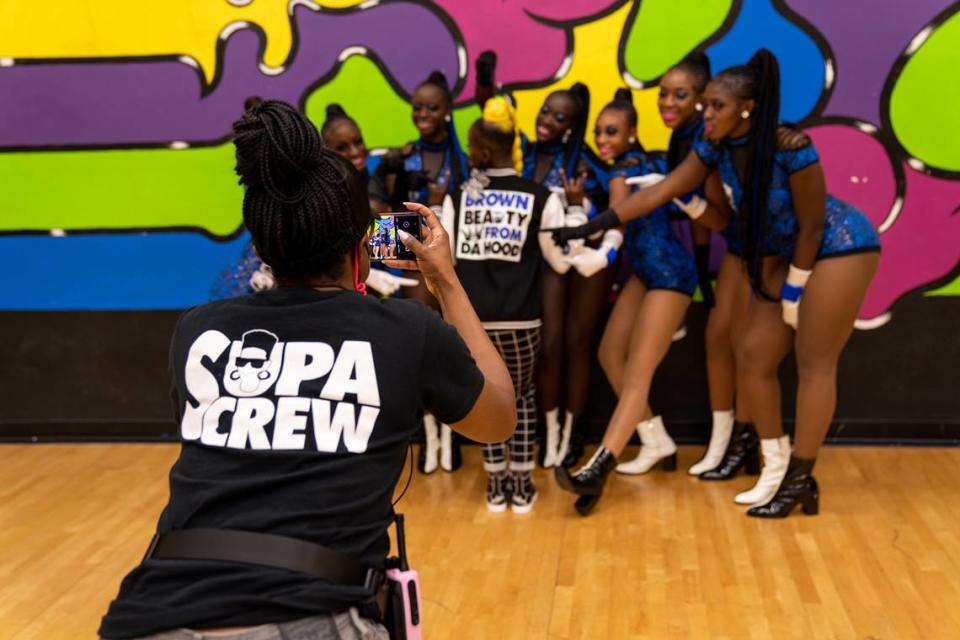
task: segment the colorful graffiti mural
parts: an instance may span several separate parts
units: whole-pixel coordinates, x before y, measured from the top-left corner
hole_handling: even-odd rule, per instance
[[[415,137],[405,100],[433,68],[443,70],[453,85],[461,134],[478,113],[473,101],[473,61],[486,48],[499,52],[498,80],[517,97],[521,122],[531,126],[537,110],[548,92],[584,80],[594,93],[591,119],[617,87],[631,86],[640,115],[640,138],[648,149],[664,148],[669,136],[656,111],[656,80],[691,49],[707,51],[716,69],[743,62],[761,45],[777,53],[783,72],[782,118],[804,126],[820,149],[830,191],[864,209],[881,233],[884,250],[880,270],[861,313],[861,328],[883,325],[897,299],[913,290],[960,296],[960,79],[954,67],[960,56],[960,4],[946,0],[839,2],[829,0],[516,0],[492,3],[469,0],[252,0],[65,3],[54,11],[31,0],[11,0],[0,6],[0,249],[15,269],[4,269],[0,310],[82,310],[175,309],[203,302],[216,273],[239,255],[244,240],[229,131],[247,96],[277,97],[300,105],[318,122],[327,103],[337,100],[360,122],[369,146],[398,146]]]

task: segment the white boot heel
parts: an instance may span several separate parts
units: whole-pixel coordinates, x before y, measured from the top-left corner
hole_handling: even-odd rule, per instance
[[[757,483],[751,490],[736,495],[734,500],[737,504],[746,505],[764,504],[770,501],[776,493],[786,474],[791,454],[791,449],[789,437],[785,435],[779,438],[761,439],[760,444],[763,462],[763,467]]]
[[[638,475],[646,473],[662,460],[664,470],[671,471],[676,469],[676,454],[677,448],[674,442],[667,433],[661,417],[657,416],[648,421],[642,422],[636,428],[642,444],[639,455],[633,460],[620,464],[616,468],[617,473],[628,475]]]
[[[708,447],[702,459],[688,469],[688,474],[698,476],[702,473],[716,468],[720,464],[731,437],[734,421],[734,411],[714,411],[712,424],[711,435]]]

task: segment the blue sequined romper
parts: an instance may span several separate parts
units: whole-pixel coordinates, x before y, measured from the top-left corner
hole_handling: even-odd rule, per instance
[[[659,289],[671,290],[692,296],[697,286],[697,277],[694,259],[683,246],[671,227],[670,209],[663,205],[647,215],[629,222],[626,227],[624,243],[635,273],[648,290]],[[641,151],[629,151],[612,171],[612,177],[628,178],[664,172]],[[634,192],[639,188],[634,186]]]
[[[768,217],[762,247],[763,256],[780,256],[789,259],[793,257],[798,231],[798,225],[790,185],[790,175],[820,161],[814,145],[809,144],[798,149],[775,151],[768,200]],[[847,203],[828,195],[826,201],[823,234],[818,259],[880,250],[879,236],[864,213]],[[726,141],[719,146],[705,140],[698,142],[694,150],[708,167],[719,169],[720,176],[730,196],[735,218],[744,194],[732,158],[732,149],[747,142],[746,138]]]

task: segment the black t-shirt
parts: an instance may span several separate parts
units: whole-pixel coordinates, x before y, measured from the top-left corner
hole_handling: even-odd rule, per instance
[[[369,297],[346,291],[321,292],[310,289],[279,289],[204,305],[184,313],[175,331],[171,348],[173,394],[183,447],[170,475],[170,500],[158,522],[158,532],[189,528],[221,528],[289,536],[330,546],[372,566],[382,566],[388,551],[392,493],[404,467],[409,441],[418,426],[418,412],[422,407],[447,424],[465,418],[482,390],[483,378],[458,332],[420,302]],[[211,561],[147,560],[125,578],[99,629],[105,638],[129,638],[181,627],[207,628],[275,623],[346,609],[370,598],[362,588],[345,588],[299,573],[255,565]]]
[[[516,175],[494,175],[489,177],[489,184],[481,190],[469,192],[461,188],[445,197],[443,223],[447,225],[456,262],[456,271],[479,317],[484,324],[540,321],[541,313],[540,278],[543,258],[540,242],[539,229],[563,226],[564,210],[561,202],[544,187]]]

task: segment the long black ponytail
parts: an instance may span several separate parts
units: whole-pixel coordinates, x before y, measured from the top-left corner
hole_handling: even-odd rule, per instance
[[[585,135],[588,123],[590,104],[590,90],[585,84],[578,82],[570,87],[568,93],[575,104],[577,123],[570,131],[570,135],[564,146],[564,168],[568,176],[576,175],[581,152],[584,146]]]
[[[692,52],[669,70],[671,71],[677,70],[688,74],[694,82],[694,89],[702,95],[711,78],[711,69],[709,57],[701,52]],[[669,170],[673,170],[683,161],[683,140],[679,130],[674,130],[671,135],[667,152],[667,165]]]
[[[759,49],[747,64],[727,69],[717,76],[716,81],[725,84],[741,99],[754,99],[756,104],[751,116],[753,124],[748,143],[748,152],[740,211],[742,219],[741,231],[749,275],[754,292],[766,300],[776,300],[764,290],[762,280],[763,242],[768,214],[768,200],[779,121],[780,99],[780,81],[779,66],[776,58],[768,49]]]
[[[469,174],[469,169],[466,155],[460,143],[455,126],[453,114],[454,101],[445,75],[440,70],[434,70],[420,86],[427,85],[435,86],[441,90],[446,99],[451,111],[446,126],[448,136],[451,147],[451,173],[452,187],[461,184]]]

